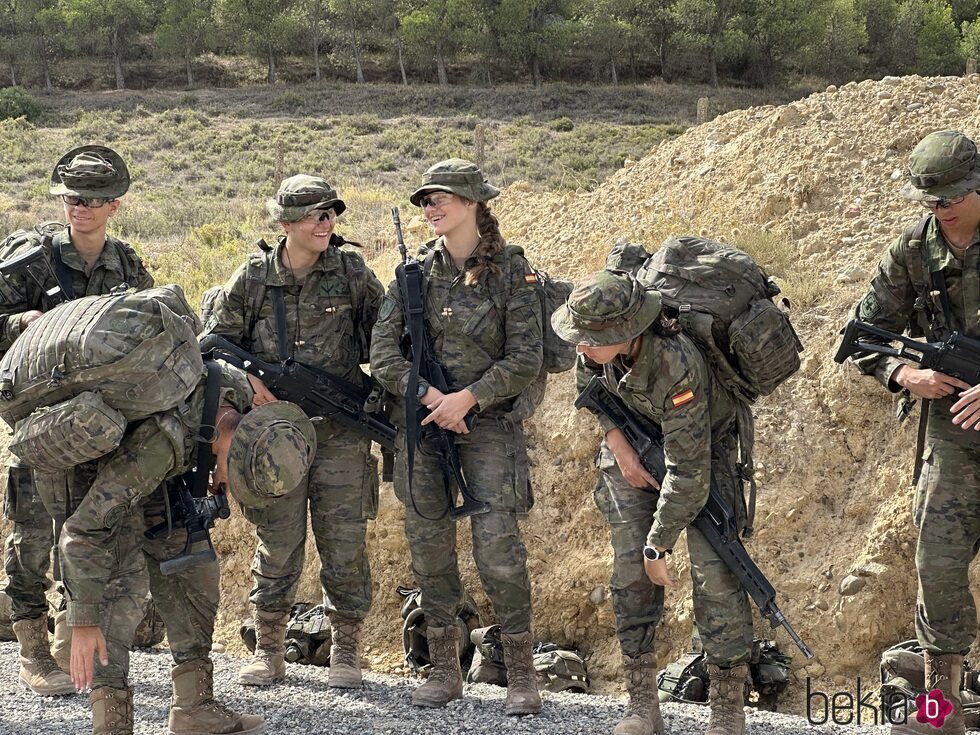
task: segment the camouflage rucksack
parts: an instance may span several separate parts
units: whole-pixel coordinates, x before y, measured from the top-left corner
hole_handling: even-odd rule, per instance
[[[590,692],[591,684],[587,671],[585,660],[577,650],[563,648],[553,643],[539,643],[534,648],[533,661],[538,680],[539,688],[554,692],[572,691],[586,694]]]
[[[405,599],[401,611],[403,622],[403,647],[406,661],[415,673],[426,676],[431,668],[426,632],[427,626],[423,612],[420,606],[421,592],[420,588],[410,588],[398,586],[395,591]],[[471,597],[467,594],[462,608],[456,622],[459,629],[459,655],[462,668],[468,668],[470,655],[473,649],[471,641],[471,632],[480,626],[479,612]]]
[[[285,634],[285,660],[290,663],[320,666],[329,666],[331,635],[329,619],[322,604],[314,605],[304,602],[297,602],[292,606]],[[253,620],[243,621],[240,630],[240,634],[247,649],[254,653],[256,642],[256,634]]]
[[[886,719],[896,723],[905,721],[908,713],[915,710],[915,700],[918,695],[925,693],[925,665],[922,648],[916,640],[908,640],[892,646],[882,653],[880,665],[880,695],[882,707],[887,711]],[[980,728],[980,678],[968,661],[964,660],[960,693],[963,715],[967,729]]]
[[[214,286],[204,292],[201,299],[200,318],[202,325],[207,323],[213,311],[214,303],[223,290],[221,286]]]

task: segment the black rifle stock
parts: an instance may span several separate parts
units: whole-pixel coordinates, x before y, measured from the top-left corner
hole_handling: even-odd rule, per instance
[[[450,517],[457,519],[490,511],[489,504],[477,499],[470,494],[462,469],[457,447],[451,432],[432,423],[421,427],[421,421],[430,414],[428,409],[419,403],[417,393],[419,376],[445,395],[452,392],[448,375],[434,355],[424,316],[424,279],[423,264],[415,258],[408,257],[402,233],[398,208],[394,207],[391,211],[402,261],[396,268],[396,279],[400,293],[405,324],[406,338],[402,342],[402,348],[407,351],[406,357],[412,362],[405,399],[406,403],[406,454],[409,489],[411,493],[415,448],[423,441],[438,455],[445,486]],[[453,484],[458,487],[463,501],[459,507],[454,504]],[[472,414],[466,416],[467,424],[472,429]]]
[[[757,606],[761,615],[769,621],[773,628],[782,627],[800,650],[808,659],[813,657],[813,652],[799,636],[776,604],[776,590],[751,558],[740,539],[732,509],[720,494],[712,477],[708,500],[691,525],[703,534],[710,545],[736,577]],[[666,475],[663,436],[658,425],[634,414],[619,397],[610,391],[600,377],[594,375],[575,402],[575,408],[588,408],[607,416],[625,435],[629,443],[637,452],[644,467],[661,483]]]
[[[906,359],[924,368],[933,370],[964,381],[972,386],[980,383],[980,341],[954,332],[945,342],[924,342],[891,332],[859,320],[850,320],[845,327],[842,341],[834,358],[838,364],[855,354],[872,353]],[[887,343],[899,343],[897,348]],[[868,341],[869,337],[880,341]]]
[[[152,540],[170,534],[172,529],[185,528],[187,536],[183,550],[177,555],[160,563],[161,572],[165,575],[171,575],[217,559],[209,531],[214,526],[217,519],[228,519],[231,512],[223,489],[199,498],[192,494],[194,471],[166,480],[165,488],[172,517],[146,530],[145,537]],[[193,545],[200,542],[207,542],[207,548],[194,552]]]
[[[46,252],[42,245],[37,245],[0,263],[0,276],[20,275],[34,282],[44,295],[46,309],[50,309],[74,297],[66,294],[52,267]],[[56,285],[46,289],[45,284],[49,277],[54,278]]]

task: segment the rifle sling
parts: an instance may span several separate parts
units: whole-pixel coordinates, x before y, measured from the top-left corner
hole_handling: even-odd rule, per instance
[[[918,481],[920,477],[923,464],[923,457],[927,433],[928,421],[928,416],[931,400],[922,398],[920,408],[920,413],[917,431],[915,453],[914,468],[912,482],[913,486],[917,485]]]
[[[66,300],[71,300],[75,299],[75,295],[70,272],[68,268],[65,264],[62,255],[62,250],[63,244],[61,236],[52,238],[51,245],[51,250],[53,269],[53,273],[59,287],[65,296]]]
[[[211,443],[217,436],[216,417],[220,395],[221,381],[221,372],[217,363],[213,360],[206,360],[204,364],[207,372],[201,429],[198,433],[196,463],[195,467],[192,492],[195,498],[205,497],[215,459],[213,453]]]
[[[272,296],[278,344],[278,349],[280,361],[284,363],[290,358],[288,347],[288,341],[286,313],[282,286],[269,286],[268,290]]]

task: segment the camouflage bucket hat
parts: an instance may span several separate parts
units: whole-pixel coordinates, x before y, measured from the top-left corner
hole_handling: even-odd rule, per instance
[[[421,207],[420,200],[425,194],[436,191],[442,191],[455,194],[471,201],[484,202],[500,195],[499,189],[487,183],[481,170],[473,163],[463,159],[453,158],[436,163],[423,174],[423,184],[410,197],[411,204]]]
[[[915,201],[926,201],[933,199],[958,197],[980,189],[980,169],[977,158],[977,147],[971,139],[956,131],[948,130],[930,134],[921,140],[911,153],[909,163],[909,180],[901,191],[902,196]]]
[[[332,208],[339,217],[346,209],[346,204],[340,199],[336,190],[321,177],[299,174],[288,178],[282,181],[275,198],[267,201],[266,208],[275,221],[296,222],[314,210]]]
[[[313,460],[316,449],[316,437],[312,422],[297,405],[283,401],[277,401],[254,408],[243,417],[233,436],[229,450],[228,469],[228,490],[242,506],[261,510],[296,489],[301,483]]]
[[[553,312],[551,323],[556,334],[567,342],[595,347],[612,345],[627,342],[642,334],[658,315],[661,308],[661,297],[659,292],[651,288],[646,288],[630,274],[624,271],[604,270],[589,276],[574,288],[564,305]]]
[[[130,178],[127,166],[119,154],[107,147],[98,145],[85,145],[73,149],[62,156],[53,169],[49,189],[50,194],[56,196],[71,195],[83,197],[114,199],[120,197],[128,191],[130,184]]]

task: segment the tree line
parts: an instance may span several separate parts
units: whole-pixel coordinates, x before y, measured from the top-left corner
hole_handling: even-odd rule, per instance
[[[404,83],[464,81],[486,83],[581,79],[605,82],[662,80],[719,83],[719,79],[751,85],[774,85],[789,74],[810,74],[836,81],[885,74],[958,74],[967,58],[980,57],[980,0],[553,0],[157,0],[0,0],[0,60],[7,65],[12,85],[30,74],[52,90],[54,63],[72,59],[103,58],[113,67],[116,88],[126,88],[126,63],[137,58],[180,59],[186,86],[195,87],[195,60],[204,54],[253,56],[265,66],[268,83],[277,81],[277,67],[285,57],[308,59],[310,79],[342,76],[361,83],[370,78]]]

